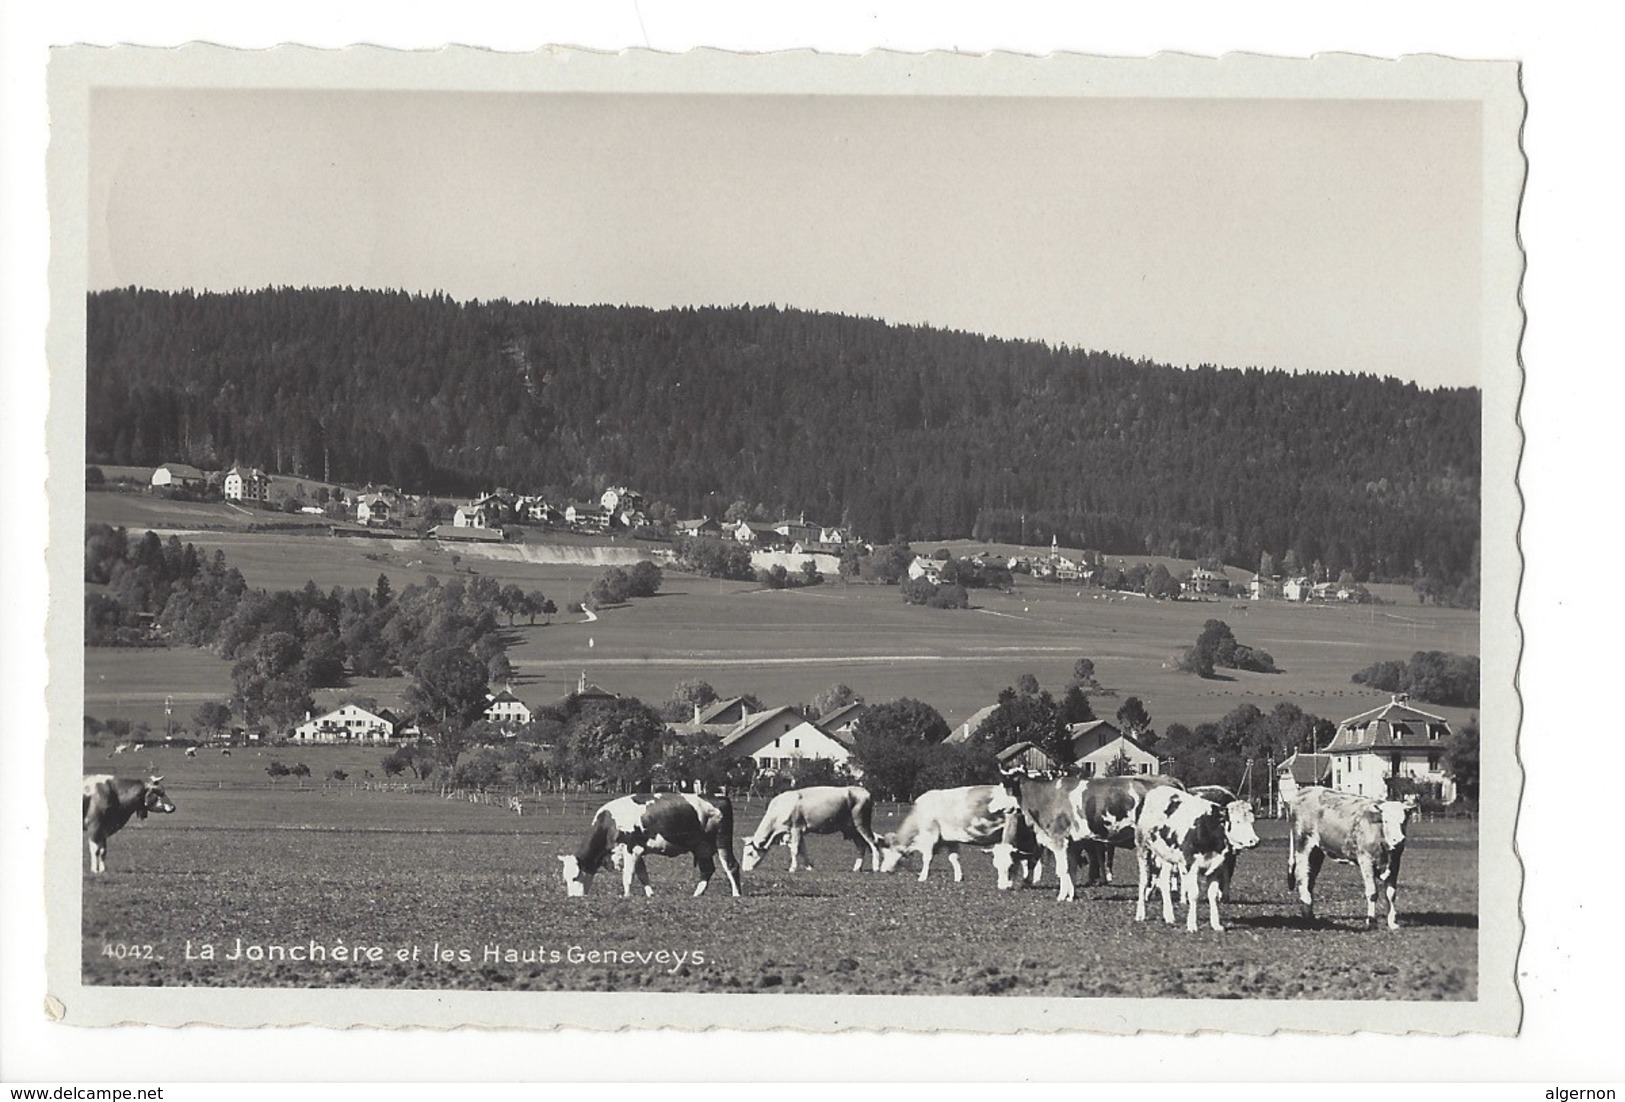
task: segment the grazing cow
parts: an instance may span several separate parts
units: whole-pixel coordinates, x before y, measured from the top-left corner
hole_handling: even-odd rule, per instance
[[[198,753],[197,747],[188,747],[185,752],[185,756],[192,758],[196,757]]]
[[[85,777],[83,789],[83,827],[87,840],[91,872],[97,875],[105,871],[105,857],[108,838],[122,828],[133,815],[144,820],[150,812],[173,813],[175,806],[160,787],[162,776],[152,776],[146,781],[116,778],[111,775],[102,774]]]
[[[1053,853],[1059,882],[1058,901],[1074,900],[1080,853],[1090,851],[1091,861],[1108,867],[1111,848],[1133,846],[1135,822],[1147,791],[1160,786],[1178,786],[1178,782],[1162,776],[1126,776],[1085,779],[1076,776],[1033,774],[1018,770],[1004,774],[1004,793],[1035,833],[1038,844]]]
[[[1391,930],[1399,929],[1395,899],[1400,865],[1406,838],[1406,825],[1416,805],[1409,801],[1386,801],[1310,786],[1288,803],[1288,888],[1297,890],[1305,920],[1314,920],[1312,891],[1325,857],[1359,867],[1367,903],[1367,928],[1375,925],[1378,886],[1384,889],[1388,905],[1387,923]]]
[[[1207,881],[1210,928],[1222,931],[1218,907],[1228,881],[1224,869],[1233,852],[1257,846],[1259,840],[1254,827],[1254,812],[1249,802],[1238,800],[1223,805],[1174,787],[1154,787],[1146,793],[1136,822],[1136,849],[1139,879],[1135,921],[1145,921],[1152,863],[1156,863],[1165,923],[1175,922],[1170,883],[1175,872],[1180,876],[1180,890],[1187,907],[1186,929],[1193,933],[1198,929],[1197,910],[1203,879]]]
[[[229,757],[231,756],[231,750],[228,748],[222,748],[220,752],[222,756]]]
[[[129,744],[126,743],[116,744],[112,751],[112,754],[117,755],[126,753],[130,748]]]
[[[785,791],[771,800],[755,832],[743,843],[743,869],[748,872],[755,869],[772,845],[782,843],[790,849],[790,872],[797,871],[798,867],[813,868],[805,847],[805,834],[839,834],[854,844],[857,854],[852,871],[860,871],[867,855],[874,871],[880,868],[880,849],[872,829],[873,799],[866,789],[856,786],[815,786]]]
[[[520,797],[516,795],[511,797],[508,802],[508,809],[521,816],[523,815],[524,806]]]
[[[918,852],[923,860],[918,879],[923,882],[928,878],[932,859],[937,852],[946,852],[957,883],[964,879],[958,850],[962,844],[991,849],[1003,844],[1009,806],[996,806],[1002,795],[1000,787],[991,784],[928,791],[919,797],[897,831],[880,837],[881,859],[880,871],[890,873],[895,871],[903,857],[910,852]]]
[[[693,894],[698,897],[709,885],[719,854],[734,896],[741,895],[739,864],[733,848],[733,812],[727,797],[682,793],[628,795],[606,803],[596,813],[588,836],[574,854],[560,857],[568,896],[585,896],[596,873],[611,865],[623,874],[623,895],[630,895],[633,882],[641,884],[646,895],[653,895],[644,863],[644,853],[672,856],[691,853],[700,877]]]

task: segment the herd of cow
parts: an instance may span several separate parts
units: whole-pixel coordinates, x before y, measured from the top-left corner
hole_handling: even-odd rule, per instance
[[[811,865],[805,846],[806,834],[841,834],[857,848],[853,869],[893,873],[909,852],[921,855],[920,881],[925,881],[936,853],[945,853],[957,880],[964,878],[958,850],[965,845],[991,850],[1001,890],[1040,881],[1045,854],[1053,861],[1062,901],[1073,899],[1083,859],[1088,859],[1088,884],[1110,881],[1113,849],[1132,848],[1138,867],[1136,919],[1144,921],[1153,878],[1160,891],[1164,921],[1173,924],[1175,891],[1186,905],[1186,929],[1198,930],[1198,901],[1206,893],[1210,927],[1222,930],[1218,907],[1228,889],[1238,853],[1258,845],[1252,806],[1221,787],[1188,789],[1172,778],[1138,776],[1085,778],[1018,772],[1006,773],[1003,783],[928,791],[917,800],[896,832],[878,835],[872,829],[873,798],[861,787],[814,787],[787,791],[771,800],[759,825],[743,843],[743,864],[734,856],[732,804],[724,796],[683,793],[639,794],[613,799],[597,810],[587,837],[575,853],[559,857],[568,895],[585,895],[596,873],[611,868],[621,872],[624,895],[636,884],[652,895],[643,856],[691,854],[700,876],[694,895],[704,893],[720,860],[734,895],[741,894],[741,874],[755,868],[775,844],[789,848],[791,872]],[[1288,886],[1298,894],[1306,920],[1313,920],[1313,888],[1325,858],[1358,866],[1364,884],[1368,926],[1376,922],[1379,888],[1386,895],[1388,927],[1398,929],[1395,890],[1412,805],[1309,787],[1288,803]]]
[[[691,854],[700,876],[693,895],[704,893],[720,861],[734,895],[741,895],[742,873],[756,868],[775,845],[788,847],[791,871],[812,866],[804,843],[807,834],[841,834],[855,845],[854,871],[894,872],[910,852],[921,856],[920,881],[927,880],[934,856],[945,852],[956,881],[964,879],[958,850],[966,845],[991,851],[1001,890],[1040,882],[1045,855],[1051,858],[1059,885],[1058,900],[1072,900],[1084,859],[1089,867],[1085,886],[1111,880],[1114,849],[1133,849],[1138,873],[1136,920],[1144,920],[1153,880],[1160,891],[1164,921],[1173,924],[1176,891],[1186,907],[1186,929],[1197,931],[1199,900],[1206,894],[1210,927],[1222,930],[1218,907],[1228,890],[1238,854],[1259,844],[1252,806],[1221,787],[1188,789],[1172,778],[1143,776],[1085,778],[1018,772],[1006,773],[1002,783],[928,791],[918,798],[896,832],[878,835],[872,830],[873,802],[868,791],[858,786],[793,788],[771,800],[758,827],[743,843],[743,865],[735,854],[732,804],[725,796],[688,793],[635,794],[611,800],[597,810],[586,838],[574,853],[559,857],[568,895],[585,895],[596,873],[612,868],[621,873],[624,895],[636,884],[652,895],[643,856]],[[1412,804],[1377,800],[1311,786],[1288,803],[1288,887],[1297,893],[1306,919],[1313,920],[1313,888],[1325,858],[1358,866],[1366,893],[1368,925],[1375,925],[1380,888],[1386,897],[1388,927],[1397,930],[1396,885]],[[108,838],[132,818],[175,811],[157,776],[142,781],[97,774],[84,780],[83,819],[91,873],[103,873]]]

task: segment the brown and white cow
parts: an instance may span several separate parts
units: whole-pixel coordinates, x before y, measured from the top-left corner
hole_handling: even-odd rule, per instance
[[[146,781],[135,779],[120,779],[110,775],[102,774],[85,777],[83,788],[83,823],[92,874],[105,872],[105,856],[109,837],[120,829],[134,816],[144,820],[150,812],[173,813],[175,806],[160,786],[162,776],[152,776]]]
[[[1135,921],[1145,921],[1152,866],[1156,866],[1165,923],[1175,922],[1171,891],[1172,876],[1180,876],[1180,891],[1187,908],[1186,930],[1194,932],[1198,929],[1197,911],[1204,880],[1209,906],[1209,922],[1212,930],[1222,930],[1218,907],[1228,884],[1227,868],[1234,853],[1258,845],[1252,805],[1239,799],[1223,805],[1174,787],[1156,787],[1147,792],[1136,823],[1136,852],[1139,877]]]
[[[1058,902],[1075,899],[1080,856],[1089,851],[1092,867],[1098,861],[1109,870],[1111,848],[1133,846],[1135,823],[1146,793],[1155,787],[1179,783],[1163,776],[1102,777],[1086,780],[1078,776],[1035,774],[1017,770],[1004,774],[1003,791],[1035,833],[1038,844],[1054,856],[1059,883]]]
[[[1378,887],[1383,887],[1388,905],[1387,923],[1391,930],[1399,929],[1396,906],[1397,880],[1406,838],[1406,826],[1415,806],[1407,801],[1383,801],[1319,787],[1308,787],[1287,804],[1288,832],[1288,888],[1297,891],[1305,920],[1314,921],[1313,888],[1325,857],[1359,867],[1367,903],[1367,927],[1375,926]]]
[[[852,871],[861,871],[866,856],[876,872],[880,867],[880,849],[872,828],[873,799],[866,789],[856,786],[814,786],[782,792],[770,801],[756,830],[743,844],[743,870],[749,872],[757,867],[771,846],[782,843],[790,849],[790,871],[795,872],[800,867],[813,868],[805,847],[805,835],[838,833],[853,843],[858,853]]]
[[[1004,842],[1006,821],[1010,813],[1009,806],[995,806],[1002,801],[1003,790],[997,785],[977,785],[927,791],[918,798],[897,831],[879,837],[882,872],[893,873],[905,855],[913,851],[921,854],[922,866],[918,878],[923,883],[928,877],[933,857],[940,852],[946,852],[956,882],[963,881],[963,869],[958,852],[962,844],[992,850]]]
[[[707,889],[719,856],[735,896],[741,895],[741,874],[733,843],[733,814],[731,804],[725,796],[702,796],[688,793],[634,794],[606,802],[595,814],[589,834],[574,854],[559,857],[568,896],[585,896],[595,874],[611,866],[622,872],[623,894],[629,896],[635,880],[648,896],[653,894],[644,863],[645,853],[666,856],[692,855],[700,878],[693,894],[697,897]]]

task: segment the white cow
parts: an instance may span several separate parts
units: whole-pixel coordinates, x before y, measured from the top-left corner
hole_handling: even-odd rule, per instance
[[[880,848],[872,829],[873,799],[866,789],[856,786],[814,786],[783,792],[771,800],[755,832],[743,843],[742,864],[746,872],[756,868],[773,845],[782,843],[790,849],[790,872],[797,871],[798,867],[813,868],[805,847],[805,835],[838,833],[853,843],[858,853],[852,871],[860,871],[866,856],[870,859],[872,869],[879,871],[881,859]]]
[[[897,831],[880,837],[882,872],[894,872],[905,854],[917,851],[922,857],[922,866],[918,879],[923,882],[928,878],[933,855],[945,851],[957,882],[964,880],[958,851],[962,844],[992,850],[1003,842],[1007,817],[1012,813],[1012,805],[999,785],[978,785],[928,791],[920,796]]]
[[[1325,857],[1359,867],[1367,902],[1367,927],[1375,926],[1378,886],[1384,889],[1388,906],[1387,924],[1391,930],[1398,929],[1396,900],[1398,872],[1406,840],[1406,826],[1416,806],[1412,801],[1387,801],[1310,786],[1288,803],[1289,844],[1288,853],[1288,887],[1297,891],[1305,920],[1314,921],[1312,890]]]

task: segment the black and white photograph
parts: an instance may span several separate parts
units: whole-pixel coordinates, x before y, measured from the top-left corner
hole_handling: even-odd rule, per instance
[[[817,57],[259,53],[192,47],[177,52],[66,50],[53,59],[53,217],[82,247],[53,252],[54,454],[52,815],[83,833],[53,839],[52,962],[69,1020],[300,1022],[321,991],[355,996],[322,1020],[614,1025],[687,1023],[831,1026],[1504,1032],[1516,1029],[1518,702],[1518,247],[1521,101],[1515,64],[1419,59]]]

